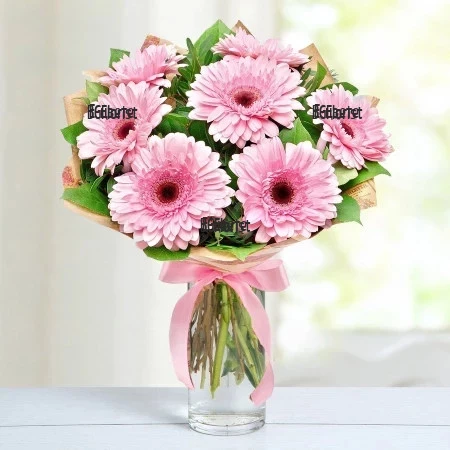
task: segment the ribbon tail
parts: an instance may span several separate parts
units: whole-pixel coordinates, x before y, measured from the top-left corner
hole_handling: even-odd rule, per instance
[[[271,336],[269,319],[265,310],[259,298],[257,297],[248,284],[237,279],[231,279],[231,277],[227,277],[226,281],[235,291],[251,317],[252,327],[254,331],[265,351],[265,372],[260,382],[250,396],[251,400],[257,405],[264,403],[272,394],[274,385],[274,376],[271,361]]]
[[[171,354],[174,367],[178,379],[190,389],[195,389],[191,377],[189,367],[188,348],[189,330],[192,316],[196,301],[204,286],[213,281],[214,277],[211,276],[204,279],[200,280],[179,299],[174,308],[171,319],[169,337]]]
[[[272,365],[270,361],[268,356],[266,356],[266,366],[264,375],[260,382],[250,396],[251,400],[258,406],[264,403],[272,394],[274,387],[274,375]]]

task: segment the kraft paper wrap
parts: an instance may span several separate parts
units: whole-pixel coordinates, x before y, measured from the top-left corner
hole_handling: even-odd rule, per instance
[[[279,252],[286,247],[306,239],[300,235],[281,242],[268,245],[262,249],[248,256],[243,262],[226,252],[212,251],[205,247],[191,247],[189,256],[186,260],[210,266],[225,272],[235,273],[247,270],[261,263]],[[376,192],[374,179],[370,179],[344,192],[356,200],[362,209],[376,206]],[[87,106],[78,98],[86,96],[86,92],[82,90],[64,97],[64,104],[68,126],[83,119],[83,115],[87,112]],[[333,78],[326,64],[314,44],[310,45],[300,51],[312,58],[305,67],[315,70],[318,62],[327,69],[327,73],[322,82],[321,86],[333,83]],[[93,213],[86,209],[69,202],[65,201],[65,206],[76,213],[107,227],[119,231],[119,225],[106,217]],[[77,148],[72,145],[72,158],[68,166],[74,171],[74,178],[80,179],[79,174],[80,161]],[[148,34],[140,50],[152,45],[173,44],[169,41]],[[82,72],[91,81],[97,81],[106,72],[95,70]],[[249,33],[248,29],[239,21],[232,29],[242,28]],[[378,104],[379,99],[372,97],[372,107]],[[178,53],[186,54],[186,50],[176,46]]]

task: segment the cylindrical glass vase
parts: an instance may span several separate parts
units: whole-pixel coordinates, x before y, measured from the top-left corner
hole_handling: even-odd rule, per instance
[[[189,337],[190,370],[195,389],[189,391],[189,424],[192,429],[203,433],[217,435],[235,435],[249,433],[262,427],[265,422],[265,404],[257,406],[250,400],[250,394],[259,383],[265,371],[264,350],[251,327],[251,319],[234,290],[223,281],[215,281],[204,288],[197,300],[191,322]],[[264,292],[254,289],[255,293],[264,305]]]

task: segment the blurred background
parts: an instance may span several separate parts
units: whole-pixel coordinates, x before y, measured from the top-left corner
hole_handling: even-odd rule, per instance
[[[186,287],[161,284],[158,280],[160,264],[146,258],[128,239],[77,216],[62,207],[60,174],[71,153],[58,130],[66,125],[62,97],[83,87],[82,69],[102,69],[108,65],[109,47],[137,50],[147,34],[159,35],[183,46],[186,36],[195,39],[219,17],[231,27],[239,18],[260,40],[275,36],[300,49],[314,41],[329,67],[337,71],[339,80],[353,83],[363,93],[380,97],[379,112],[387,120],[395,152],[385,164],[393,177],[377,177],[378,207],[362,213],[363,224],[337,225],[314,239],[286,249],[283,255],[292,286],[281,294],[266,294],[273,331],[276,380],[279,385],[331,386],[450,386],[450,201],[450,99],[447,81],[450,77],[450,3],[446,0],[366,0],[354,1],[286,0],[174,0],[170,1],[32,0],[11,2],[2,0],[0,12],[0,311],[0,386],[89,385],[179,385],[171,366],[168,344],[168,327],[173,306]]]

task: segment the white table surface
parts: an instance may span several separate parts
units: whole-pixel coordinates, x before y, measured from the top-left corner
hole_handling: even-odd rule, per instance
[[[248,435],[232,437],[219,437],[203,435],[190,430],[186,424],[187,404],[187,390],[179,388],[32,388],[26,389],[0,389],[0,450],[79,450],[196,449],[231,449],[373,450],[450,450],[450,388],[276,388],[273,396],[267,404],[267,423],[262,429]]]

